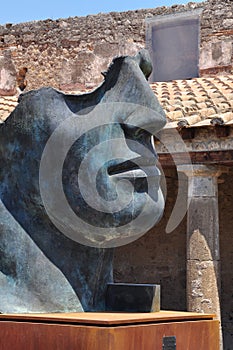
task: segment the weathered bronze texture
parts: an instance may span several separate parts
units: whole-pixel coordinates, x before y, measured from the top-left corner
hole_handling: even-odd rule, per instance
[[[154,223],[158,221],[163,211],[164,203],[159,184],[160,174],[155,165],[156,155],[151,142],[151,134],[162,128],[165,123],[165,116],[163,111],[146,80],[151,67],[147,52],[143,50],[136,57],[120,57],[115,59],[109,69],[101,86],[91,93],[80,95],[67,95],[51,88],[44,88],[26,93],[21,96],[19,104],[6,121],[0,127],[0,253],[0,313],[95,311],[105,309],[105,295],[107,284],[112,281],[112,259],[114,246],[124,244],[138,236],[136,221],[143,209],[145,213],[140,222],[146,226],[151,216]],[[134,186],[128,205],[121,210],[105,212],[92,207],[87,202],[98,204],[100,199],[93,194],[92,187],[94,181],[100,198],[108,202],[110,206],[116,195],[116,182],[125,178]],[[93,147],[97,148],[85,169],[84,190],[87,201],[85,201],[79,185],[80,165]],[[56,161],[64,151],[65,141],[71,142],[75,130],[81,136],[70,144],[61,167],[61,176],[54,170],[57,165]],[[147,161],[153,170],[153,176],[140,169],[140,163],[132,167],[132,157],[136,154],[140,160]],[[50,140],[63,125],[67,126],[59,135],[56,147],[50,147],[50,159],[44,156]],[[61,181],[64,197],[69,206],[69,212],[63,211],[62,202],[55,196]],[[88,224],[93,229],[83,233],[81,226],[75,225],[71,221],[69,215],[77,215],[85,228]],[[130,146],[136,143],[150,154],[149,160]],[[104,146],[109,139],[115,142],[116,147],[104,147],[98,151],[98,145]],[[118,193],[123,201],[128,194],[128,187]],[[113,156],[118,149],[124,153],[123,160]],[[147,180],[153,178],[153,191],[149,193]],[[105,115],[94,112],[98,110],[105,111]],[[82,128],[86,128],[86,132],[82,134]],[[98,166],[101,159],[102,167]],[[48,179],[41,178],[46,175]]]

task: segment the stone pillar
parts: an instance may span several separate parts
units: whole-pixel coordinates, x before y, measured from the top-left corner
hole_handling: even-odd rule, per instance
[[[189,206],[187,216],[187,307],[188,311],[204,313],[215,313],[220,321],[221,320],[220,301],[220,262],[219,239],[219,225],[218,202],[218,189],[217,178],[222,173],[222,169],[214,166],[196,165],[182,165],[177,170],[184,172],[188,177],[188,185],[189,183],[188,194]]]

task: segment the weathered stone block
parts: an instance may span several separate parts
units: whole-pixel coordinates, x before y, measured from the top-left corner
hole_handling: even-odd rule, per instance
[[[188,259],[194,259],[199,261],[212,260],[219,260],[219,238],[218,215],[218,202],[217,198],[193,198],[189,204],[188,221],[187,254]]]
[[[206,177],[208,176],[195,176],[191,179],[189,189],[189,196],[192,197],[212,197],[216,196],[217,192],[216,181],[216,179],[211,177],[212,176]]]
[[[192,311],[204,313],[215,313],[220,316],[220,296],[219,273],[219,262],[207,261],[201,262],[193,260],[188,260],[187,265],[187,272],[188,276],[187,287],[187,306],[189,311]]]

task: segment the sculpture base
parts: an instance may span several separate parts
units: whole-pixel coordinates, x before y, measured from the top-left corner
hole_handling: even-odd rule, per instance
[[[177,349],[182,350],[219,350],[219,322],[214,319],[214,315],[199,314],[195,313],[162,311],[155,313],[84,313],[60,314],[38,314],[16,315],[0,315],[0,350],[7,350],[11,349],[18,350],[65,350],[69,349],[90,350],[152,350],[156,349],[171,350]]]

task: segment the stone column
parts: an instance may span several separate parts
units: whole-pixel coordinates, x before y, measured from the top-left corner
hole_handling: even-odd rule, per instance
[[[182,165],[177,170],[184,172],[188,177],[188,196],[189,206],[187,216],[187,307],[188,311],[204,313],[215,313],[220,321],[221,320],[220,301],[220,262],[219,239],[219,225],[218,202],[218,189],[217,178],[222,173],[222,169],[214,166],[196,165]]]

